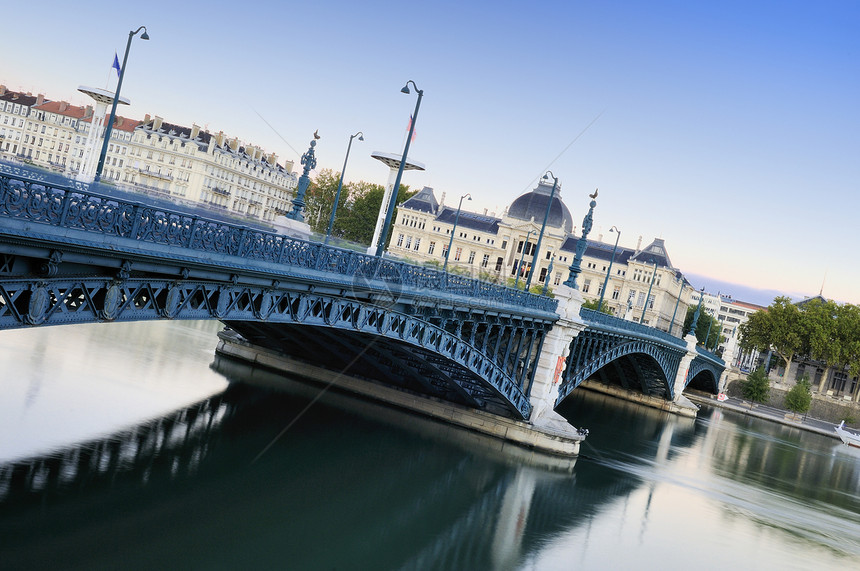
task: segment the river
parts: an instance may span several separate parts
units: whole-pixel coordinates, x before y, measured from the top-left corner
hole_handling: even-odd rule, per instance
[[[698,419],[686,419],[587,392],[574,392],[561,411],[591,431],[576,462],[553,460],[423,418],[214,358],[217,322],[164,322],[45,327],[0,333],[0,569],[575,569],[687,568],[844,569],[860,567],[860,454],[833,439],[718,409],[702,408]],[[284,384],[278,392],[265,385]]]

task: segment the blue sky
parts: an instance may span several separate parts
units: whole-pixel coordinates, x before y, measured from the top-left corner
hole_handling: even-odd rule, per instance
[[[560,178],[563,198],[580,224],[591,192],[600,188],[592,238],[612,239],[607,229],[616,224],[627,247],[664,237],[673,264],[716,293],[718,280],[797,296],[823,294],[841,301],[860,303],[856,221],[860,210],[860,4],[854,1],[638,2],[328,2],[302,3],[154,2],[138,3],[80,2],[73,7],[53,1],[5,6],[0,81],[10,87],[84,104],[77,85],[105,86],[115,50],[121,59],[129,31],[146,24],[151,41],[134,40],[122,91],[133,103],[124,115],[158,114],[170,123],[204,125],[296,160],[319,128],[318,168],[341,169],[349,136],[361,129],[367,141],[353,143],[346,179],[386,183],[388,169],[368,156],[372,151],[401,152],[416,96],[398,91],[409,78],[425,91],[409,156],[427,165],[425,173],[406,173],[403,182],[413,187],[431,186],[451,204],[467,191],[473,198],[470,208],[499,213],[549,169]]]

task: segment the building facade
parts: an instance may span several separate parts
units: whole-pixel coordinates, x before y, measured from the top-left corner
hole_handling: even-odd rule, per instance
[[[203,206],[269,223],[289,211],[298,180],[290,160],[279,164],[276,155],[223,133],[211,134],[195,125],[187,127],[167,123],[157,116],[146,115],[141,122],[116,115],[102,173],[102,181],[114,184],[127,190],[141,191],[161,197]],[[74,178],[81,173],[88,158],[86,142],[93,123],[94,111],[92,106],[76,106],[64,101],[49,101],[42,96],[12,92],[0,85],[0,157],[6,160],[23,161]],[[97,136],[104,137],[104,128]]]
[[[536,188],[517,198],[500,217],[455,209],[438,202],[431,188],[426,187],[398,207],[389,250],[392,254],[418,262],[444,266],[451,272],[464,273],[520,287],[526,285],[555,287],[567,280],[578,240],[570,211],[561,199],[561,191],[542,179]],[[658,238],[643,249],[619,246],[613,255],[613,245],[588,238],[578,283],[585,300],[598,300],[607,282],[604,299],[613,314],[681,336],[684,316],[694,291],[680,271],[672,266],[663,240]]]

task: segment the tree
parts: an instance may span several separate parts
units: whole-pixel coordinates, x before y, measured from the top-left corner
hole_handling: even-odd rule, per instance
[[[803,376],[788,392],[785,397],[785,405],[787,409],[799,414],[807,413],[810,408],[812,397],[810,384],[807,377]]]
[[[695,333],[698,343],[702,344],[709,349],[715,347],[718,339],[721,335],[722,326],[719,320],[704,311],[700,311]],[[685,336],[689,331],[693,321],[696,307],[688,307],[683,326],[683,332]]]
[[[747,380],[741,382],[741,387],[744,398],[753,401],[763,403],[768,400],[770,388],[769,379],[762,368],[758,368],[747,376]]]
[[[336,173],[329,169],[322,169],[311,182],[305,196],[305,218],[314,232],[324,234],[327,230],[341,173]],[[349,189],[346,185],[342,190],[339,202],[341,206],[349,201]]]
[[[598,304],[600,300],[587,300],[582,303],[582,308],[598,311],[608,314],[612,314],[609,304],[605,299],[598,309]]]
[[[740,325],[740,347],[745,350],[755,349],[762,352],[772,349],[785,361],[787,371],[796,353],[803,349],[802,329],[801,325],[802,317],[800,309],[787,297],[776,297],[774,301],[766,310],[753,313],[744,324]]]

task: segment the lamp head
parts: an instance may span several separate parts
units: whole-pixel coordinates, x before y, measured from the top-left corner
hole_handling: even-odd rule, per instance
[[[146,30],[144,30],[140,37],[143,40],[149,40],[150,38]]]
[[[410,94],[410,90],[407,83],[400,91],[403,93],[408,94]]]
[[[468,193],[465,195],[464,196],[467,200],[471,201],[472,199],[471,195]]]
[[[364,141],[363,135],[359,135],[358,140],[360,141]]]

